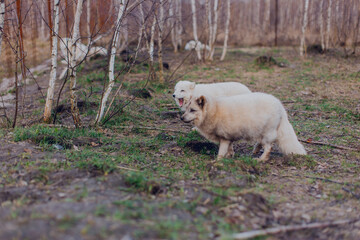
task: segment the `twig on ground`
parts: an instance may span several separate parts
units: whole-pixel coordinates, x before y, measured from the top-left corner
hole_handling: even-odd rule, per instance
[[[113,126],[113,128],[124,129],[143,129],[159,131],[165,131],[172,132],[181,133],[185,134],[189,132],[187,132],[178,130],[169,129],[165,129],[153,127],[137,126]]]
[[[360,217],[356,219],[346,220],[339,220],[335,221],[318,223],[314,223],[298,225],[280,226],[272,228],[265,229],[259,230],[255,230],[241,233],[237,233],[232,235],[232,238],[239,240],[240,239],[246,239],[253,238],[259,236],[270,235],[292,231],[296,231],[308,229],[324,228],[334,226],[348,224],[354,223],[358,221],[360,221]]]
[[[330,146],[330,147],[344,150],[356,151],[360,151],[360,149],[358,148],[354,148],[343,146],[336,145],[332,144],[324,143],[322,142],[310,141],[299,139],[299,141],[309,144],[317,145]]]
[[[127,167],[117,166],[117,168],[127,170],[134,171],[138,171],[136,172],[140,171],[140,170],[128,168]]]

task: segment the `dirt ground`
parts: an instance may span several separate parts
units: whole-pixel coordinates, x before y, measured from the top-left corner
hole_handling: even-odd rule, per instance
[[[266,235],[255,239],[360,239],[360,56],[343,57],[341,52],[333,50],[326,54],[309,54],[303,59],[298,58],[295,48],[245,48],[230,50],[225,62],[196,63],[194,56],[189,57],[166,84],[146,83],[147,66],[141,64],[132,72],[120,78],[116,85],[124,84],[115,106],[128,105],[117,115],[103,126],[91,127],[95,117],[103,83],[105,60],[100,58],[85,62],[79,71],[78,89],[79,105],[85,129],[74,129],[68,103],[68,84],[57,108],[57,123],[48,127],[41,122],[49,70],[36,73],[36,83],[30,80],[26,90],[26,98],[21,105],[16,129],[9,128],[6,117],[11,120],[14,109],[13,90],[6,94],[2,111],[0,134],[0,239],[233,239],[233,233],[283,226],[330,222],[349,219],[350,223]],[[295,131],[307,150],[308,156],[284,156],[275,147],[268,163],[258,163],[251,155],[253,142],[240,141],[235,144],[235,158],[222,160],[222,166],[213,165],[218,147],[191,130],[192,126],[180,121],[180,115],[171,96],[175,83],[181,79],[205,83],[227,81],[239,81],[253,90],[273,94],[283,102]],[[189,53],[173,54],[167,51],[165,58],[171,68],[165,72],[167,78]],[[257,63],[256,57],[273,56],[277,63]],[[147,93],[131,99],[144,87]]]

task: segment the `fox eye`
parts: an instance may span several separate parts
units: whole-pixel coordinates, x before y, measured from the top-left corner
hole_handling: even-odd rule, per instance
[[[185,92],[185,90],[181,90],[180,92]]]
[[[197,110],[191,109],[190,108],[190,112],[195,112]]]

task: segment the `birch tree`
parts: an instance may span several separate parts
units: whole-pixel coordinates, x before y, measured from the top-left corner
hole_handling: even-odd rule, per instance
[[[181,35],[183,30],[182,23],[182,1],[180,0],[175,0],[176,2],[176,6],[175,4],[176,9],[175,14],[176,12],[177,20],[176,29],[176,33],[177,45],[181,47],[182,45],[182,39]]]
[[[329,3],[327,13],[327,26],[326,37],[325,48],[326,50],[329,49],[330,32],[331,28],[331,9],[333,0],[329,0]]]
[[[219,8],[218,0],[215,0],[214,3],[214,17],[213,26],[210,25],[210,29],[212,26],[212,35],[210,37],[211,42],[210,49],[210,55],[209,59],[212,60],[213,60],[213,56],[215,51],[215,44],[217,33],[218,18]]]
[[[195,0],[191,0],[192,17],[193,23],[193,31],[194,39],[196,43],[195,50],[196,50],[198,59],[201,60],[201,56],[199,44],[197,32],[197,26],[196,9]]]
[[[300,56],[302,56],[304,55],[305,41],[305,36],[308,20],[308,12],[309,4],[309,0],[305,0],[305,4],[304,11],[303,20],[302,31],[300,47]]]
[[[109,83],[104,93],[103,94],[97,116],[95,122],[95,124],[99,123],[102,119],[104,115],[104,112],[108,98],[115,83],[114,70],[115,61],[115,57],[117,49],[119,37],[121,20],[123,16],[124,12],[124,0],[120,0],[118,13],[115,28],[115,30],[111,45],[111,50],[109,64]]]
[[[1,57],[2,37],[4,29],[5,12],[5,0],[0,0],[0,55]]]
[[[231,1],[229,0],[227,0],[227,11],[226,13],[227,17],[225,27],[225,33],[224,44],[222,54],[220,60],[223,61],[225,57],[227,49],[227,45],[229,33],[229,29],[231,9]]]
[[[320,0],[319,13],[319,21],[320,31],[321,45],[323,52],[325,48],[324,28],[323,23],[323,0]]]
[[[54,20],[54,24],[52,36],[52,47],[51,66],[50,77],[45,107],[44,116],[44,122],[49,123],[51,119],[51,113],[54,97],[54,91],[56,78],[57,68],[58,42],[59,20],[59,10],[60,0],[54,0],[54,7],[53,12]]]
[[[171,30],[170,34],[171,36],[171,42],[173,46],[174,50],[174,53],[177,53],[178,51],[178,45],[176,37],[177,33],[177,22],[174,15],[174,9],[176,9],[176,5],[174,2],[174,0],[170,0],[169,3],[169,26]]]
[[[160,83],[164,83],[163,68],[162,49],[162,37],[163,29],[164,23],[163,25],[164,13],[163,4],[163,0],[160,0],[159,5],[159,10],[158,29],[158,53],[159,71],[159,81]]]
[[[79,110],[77,106],[76,91],[76,72],[77,68],[76,53],[77,43],[80,39],[80,18],[82,13],[83,7],[83,0],[78,0],[76,10],[74,23],[73,30],[73,35],[71,41],[71,52],[70,57],[71,55],[70,62],[70,94],[71,112],[75,126],[77,127],[81,127],[81,122]]]
[[[150,36],[149,51],[150,67],[151,75],[153,75],[153,70],[154,54],[154,38],[156,22],[156,14],[153,19],[153,21],[151,27]]]

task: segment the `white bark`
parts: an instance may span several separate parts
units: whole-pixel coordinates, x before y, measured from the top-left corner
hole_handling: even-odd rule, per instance
[[[231,1],[229,0],[227,0],[227,17],[225,27],[225,33],[224,44],[222,54],[220,60],[223,61],[225,57],[227,49],[227,45],[229,33],[230,16],[231,12]]]
[[[330,32],[331,28],[331,12],[332,4],[332,0],[329,0],[329,4],[327,14],[328,12],[327,17],[327,24],[326,39],[325,48],[326,50],[329,49]]]
[[[124,0],[120,0],[119,10],[118,13],[115,30],[114,36],[112,40],[111,48],[111,52],[109,66],[109,83],[103,95],[100,105],[99,111],[96,118],[95,123],[96,123],[100,122],[103,117],[106,104],[108,98],[115,83],[114,72],[115,57],[117,48],[118,38],[119,38],[120,26],[121,21],[124,11]]]
[[[176,21],[174,17],[174,9],[176,5],[174,4],[174,0],[170,0],[169,3],[169,26],[171,30],[170,36],[171,34],[171,40],[174,50],[174,51],[176,54],[178,49],[177,44],[176,34],[177,26]]]
[[[191,0],[192,17],[193,23],[193,31],[194,39],[196,43],[196,45],[200,44],[198,39],[197,32],[197,24],[196,13],[196,9],[195,0]],[[200,49],[199,47],[195,47],[197,54],[198,59],[201,60],[201,56]]]
[[[180,0],[175,0],[176,2],[176,10],[175,12],[177,16],[176,33],[177,45],[181,47],[182,45],[182,40],[181,35],[183,30],[182,25],[182,1]]]
[[[0,0],[0,57],[1,55],[2,37],[4,28],[5,12],[5,2],[4,0]]]
[[[151,28],[150,39],[149,53],[150,61],[151,65],[153,65],[154,57],[154,38],[156,22],[156,16],[154,16]]]
[[[211,0],[206,0],[206,11],[207,15],[209,36],[208,35],[209,41],[209,43],[208,44],[210,49],[212,49],[212,24],[213,26],[212,21],[212,15],[211,4]]]
[[[45,122],[49,122],[51,117],[51,113],[53,102],[55,85],[56,79],[57,67],[58,45],[59,20],[59,10],[60,0],[54,0],[54,7],[53,12],[54,22],[54,26],[52,36],[52,46],[51,67],[49,84],[46,101],[44,115],[44,120]]]
[[[134,60],[136,59],[138,52],[138,51],[140,48],[143,35],[145,29],[144,16],[143,10],[142,7],[141,0],[138,0],[139,5],[140,17],[140,26],[138,35],[139,35],[138,39],[138,43],[135,54],[135,58]]]
[[[323,51],[325,48],[324,30],[323,21],[323,1],[325,0],[320,0],[319,15],[319,23],[320,29],[321,45]]]
[[[304,13],[303,18],[302,33],[300,47],[300,56],[303,56],[304,54],[305,40],[305,36],[308,20],[308,12],[309,4],[309,0],[305,0],[305,2]]]
[[[218,18],[219,8],[218,0],[215,0],[214,3],[214,17],[212,33],[211,39],[211,43],[210,50],[211,48],[210,56],[209,60],[213,60],[213,56],[215,51],[215,44],[217,33]]]
[[[76,56],[77,42],[79,41],[80,37],[80,20],[83,9],[83,0],[78,0],[76,8],[76,10],[73,29],[73,35],[71,41],[71,48],[70,69],[70,95],[71,107],[71,111],[73,118],[75,126],[80,128],[81,124],[79,111],[77,107],[76,92],[76,68],[77,70],[76,63],[77,65]]]
[[[163,67],[162,50],[162,35],[164,23],[163,25],[164,14],[163,1],[164,0],[159,0],[159,10],[158,29],[158,53],[159,71],[159,81],[160,83],[164,83],[163,71]]]

